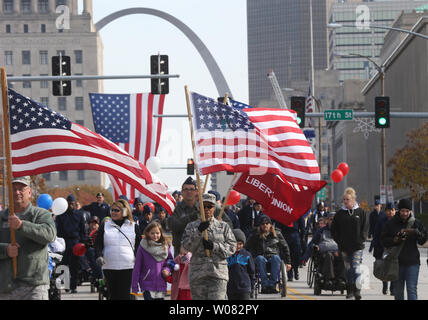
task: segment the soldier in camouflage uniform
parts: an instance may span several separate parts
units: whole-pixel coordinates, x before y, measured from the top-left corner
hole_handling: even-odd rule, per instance
[[[198,198],[198,191],[196,181],[189,177],[188,177],[182,186],[182,191],[183,201],[177,204],[174,211],[167,221],[167,225],[172,234],[172,241],[174,249],[174,256],[179,255],[181,243],[183,233],[187,224],[200,218]],[[222,220],[228,223],[232,227],[232,223],[227,214],[223,214]],[[215,210],[214,216],[217,217],[221,209],[217,206]]]
[[[228,278],[228,273],[227,258],[235,252],[237,243],[232,231],[228,223],[215,219],[214,214],[216,202],[215,196],[211,194],[204,194],[203,199],[206,221],[202,222],[199,220],[189,223],[186,227],[182,239],[182,246],[187,250],[193,253],[189,268],[189,281],[192,300],[222,300],[226,299],[226,294]],[[208,241],[203,238],[203,230],[207,230],[208,236]],[[206,254],[205,249],[210,251],[209,258]]]

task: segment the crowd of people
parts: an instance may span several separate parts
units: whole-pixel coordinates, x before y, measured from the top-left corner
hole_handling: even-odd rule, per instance
[[[0,245],[3,249],[0,254],[0,299],[47,299],[49,279],[48,251],[63,251],[62,263],[70,268],[70,293],[76,293],[81,273],[88,274],[89,281],[104,278],[110,300],[129,300],[136,294],[142,294],[146,300],[162,300],[166,297],[167,283],[171,283],[171,299],[182,300],[249,300],[259,276],[261,284],[261,293],[277,293],[281,263],[285,266],[288,281],[299,280],[299,268],[305,265],[314,251],[322,257],[323,282],[346,287],[347,298],[361,299],[361,263],[366,239],[373,238],[369,249],[378,260],[390,247],[404,245],[399,257],[399,279],[389,285],[390,292],[398,299],[403,299],[406,286],[408,299],[417,299],[417,286],[420,261],[418,245],[425,243],[428,238],[424,225],[411,214],[411,206],[407,200],[399,200],[397,214],[393,202],[386,205],[384,213],[379,205],[370,215],[359,206],[355,190],[347,187],[343,196],[343,206],[336,212],[331,212],[322,201],[315,208],[289,225],[284,225],[270,218],[256,200],[248,198],[221,210],[223,200],[218,192],[212,190],[202,195],[202,207],[199,203],[199,192],[196,182],[190,177],[185,180],[180,191],[172,193],[177,203],[174,212],[170,215],[158,204],[144,203],[139,197],[130,202],[124,195],[110,205],[105,202],[104,194],[98,193],[94,202],[82,207],[71,193],[67,198],[68,208],[62,215],[54,216],[51,212],[31,205],[32,193],[29,176],[13,179],[14,215],[9,215],[8,209],[1,212]],[[76,246],[83,243],[86,249],[83,254],[76,254]],[[16,233],[16,243],[12,244],[10,229]],[[18,265],[16,279],[13,274],[14,259]],[[384,281],[382,292],[387,295],[388,283]]]

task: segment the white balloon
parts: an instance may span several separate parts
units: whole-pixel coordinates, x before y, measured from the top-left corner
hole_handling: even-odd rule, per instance
[[[68,208],[68,204],[67,200],[61,197],[59,198],[57,198],[53,201],[51,209],[52,209],[53,214],[57,216],[62,214],[65,213]]]
[[[155,156],[151,156],[147,161],[146,163],[146,167],[153,173],[157,173],[160,169],[161,163],[160,158]]]

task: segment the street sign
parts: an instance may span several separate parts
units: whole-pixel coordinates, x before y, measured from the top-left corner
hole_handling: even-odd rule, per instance
[[[329,121],[349,120],[353,120],[353,110],[349,109],[351,110],[339,109],[341,110],[325,110],[324,113],[324,120]]]
[[[394,201],[393,193],[392,189],[392,185],[387,185],[387,194],[388,202],[389,202],[393,203]]]
[[[318,202],[322,200],[324,200],[325,202],[326,198],[326,188],[321,189],[319,192],[318,191],[316,195],[317,201]]]
[[[384,185],[380,185],[380,203],[382,204],[386,204],[386,186]]]

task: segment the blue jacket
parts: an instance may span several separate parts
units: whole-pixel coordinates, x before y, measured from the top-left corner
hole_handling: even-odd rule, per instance
[[[82,209],[90,212],[92,217],[96,215],[99,219],[101,224],[102,221],[105,217],[110,216],[110,207],[107,203],[103,202],[100,206],[97,202],[93,202],[89,205],[85,205],[87,206],[82,207]]]
[[[235,253],[231,256],[227,258],[229,273],[229,280],[227,286],[227,294],[238,293],[246,293],[251,292],[253,285],[255,281],[255,268],[254,261],[250,253],[242,247],[238,254]]]

